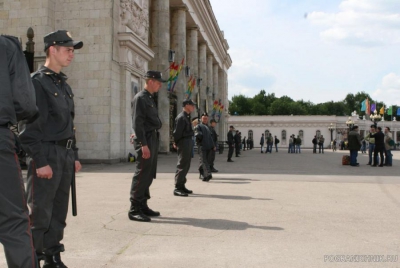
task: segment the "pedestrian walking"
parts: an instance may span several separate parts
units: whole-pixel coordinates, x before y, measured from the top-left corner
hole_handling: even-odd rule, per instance
[[[29,120],[34,121],[37,117],[37,112],[35,90],[33,86],[27,64],[18,38],[9,36],[0,36],[0,140],[0,185],[0,242],[3,246],[6,260],[8,267],[15,267],[34,268],[38,267],[30,229],[30,224],[29,213],[25,197],[24,187],[21,170],[16,151],[17,138],[9,127],[23,121]]]
[[[323,135],[321,135],[318,140],[319,149],[319,153],[323,152],[321,153],[324,154],[324,147],[325,137],[324,139]]]
[[[316,154],[317,149],[317,145],[318,141],[317,140],[317,136],[314,136],[313,140],[312,138],[313,148],[313,153]]]
[[[44,38],[44,50],[46,54],[46,61],[44,65],[31,75],[36,94],[36,104],[39,110],[40,117],[34,122],[26,125],[25,131],[20,135],[23,147],[30,157],[27,161],[28,165],[27,196],[29,205],[32,210],[31,217],[31,222],[34,245],[38,256],[44,254],[44,268],[51,267],[66,267],[61,260],[60,253],[66,250],[61,242],[63,238],[69,202],[69,197],[71,182],[75,172],[79,172],[81,168],[76,145],[74,126],[74,95],[67,81],[67,76],[61,72],[63,68],[68,67],[74,58],[74,50],[82,48],[83,42],[73,40],[70,33],[64,30],[60,30],[47,34]]]
[[[175,122],[175,126],[173,132],[174,142],[173,146],[177,151],[178,155],[178,159],[177,168],[175,176],[175,188],[173,192],[175,196],[186,196],[193,193],[193,191],[186,188],[186,176],[190,168],[191,160],[191,156],[193,144],[193,138],[194,132],[192,126],[190,115],[195,109],[195,104],[192,100],[188,99],[183,101],[182,105],[184,110],[176,117]]]
[[[379,167],[383,167],[384,161],[384,153],[385,149],[384,138],[385,138],[383,133],[382,132],[382,128],[378,126],[377,131],[374,135],[375,140],[374,157],[374,161],[373,165],[370,165],[376,167],[378,163],[377,164],[378,158],[378,152],[380,156],[380,163]]]
[[[278,152],[278,145],[280,142],[281,141],[277,138],[276,134],[274,137],[274,141],[276,152]]]
[[[394,143],[391,132],[389,127],[385,127],[384,133],[385,137],[384,139],[385,147],[385,161],[384,165],[387,166],[392,166],[392,155],[391,151],[393,147]]]

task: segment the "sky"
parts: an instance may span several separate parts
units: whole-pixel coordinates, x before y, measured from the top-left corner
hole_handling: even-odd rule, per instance
[[[302,100],[317,103],[343,100],[348,93],[366,92],[373,98],[388,105],[400,105],[400,0],[239,0],[210,0],[217,21],[230,47],[228,52],[234,62],[228,72],[228,82],[229,100],[235,95],[243,94],[248,97],[253,97],[263,89],[268,93],[273,93],[278,97],[286,95],[295,100]]]

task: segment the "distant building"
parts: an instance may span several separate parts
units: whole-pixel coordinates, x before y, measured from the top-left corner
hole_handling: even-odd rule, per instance
[[[276,135],[280,141],[280,147],[288,147],[288,143],[291,135],[300,136],[304,148],[313,148],[312,139],[316,136],[324,135],[325,141],[325,147],[330,145],[331,139],[342,140],[346,140],[349,129],[346,123],[350,117],[340,116],[230,116],[228,120],[228,124],[233,126],[242,133],[242,137],[253,138],[255,146],[259,146],[259,142],[261,135],[271,133],[273,137]],[[400,142],[400,122],[396,121],[379,121],[378,126],[384,127],[389,126],[397,144]],[[357,116],[351,116],[352,121],[359,126],[361,136],[364,137],[369,133],[369,129],[373,122],[368,120],[361,119]]]

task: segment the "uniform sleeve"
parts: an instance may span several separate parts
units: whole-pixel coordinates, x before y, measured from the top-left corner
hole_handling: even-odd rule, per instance
[[[36,100],[35,91],[31,79],[29,70],[24,56],[22,50],[17,48],[12,56],[10,62],[9,66],[10,72],[10,80],[12,89],[13,99],[16,115],[18,121],[24,120],[28,120],[35,117],[38,111],[36,105]]]
[[[202,128],[199,124],[195,129],[195,135],[196,141],[201,142],[203,138]]]
[[[24,150],[32,157],[35,162],[37,169],[48,165],[48,163],[42,147],[43,133],[44,127],[47,121],[48,115],[48,105],[46,96],[42,87],[40,83],[35,79],[32,80],[35,89],[36,95],[36,104],[38,108],[39,112],[39,116],[37,120],[32,123],[26,125],[26,130],[20,134],[20,138],[23,145]]]
[[[145,114],[146,109],[145,105],[144,100],[139,97],[133,100],[132,107],[132,124],[135,134],[135,140],[142,146],[147,146],[147,142],[146,137],[145,128],[144,126],[146,117]]]
[[[176,143],[181,139],[183,138],[183,134],[185,126],[185,121],[183,120],[184,118],[180,116],[176,117],[175,128],[173,132],[174,142]]]

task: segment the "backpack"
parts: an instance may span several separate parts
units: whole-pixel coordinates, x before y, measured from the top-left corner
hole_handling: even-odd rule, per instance
[[[276,139],[276,144],[277,144],[281,141],[279,139]]]

